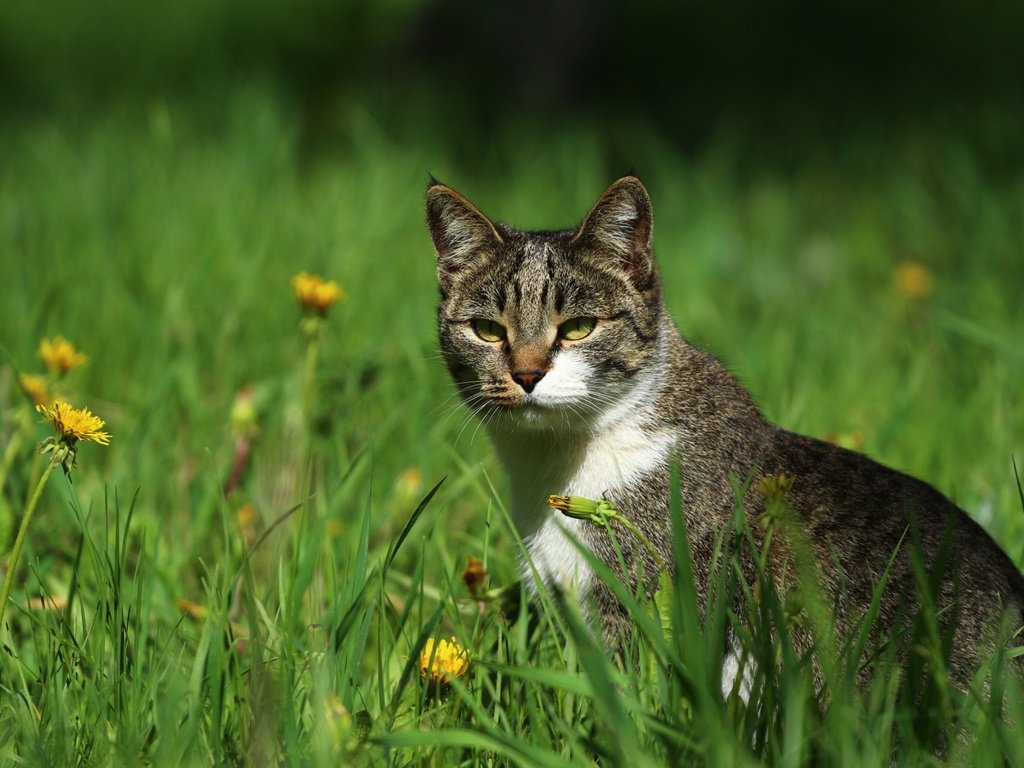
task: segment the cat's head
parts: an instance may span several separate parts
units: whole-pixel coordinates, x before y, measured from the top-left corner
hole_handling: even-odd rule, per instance
[[[625,404],[656,364],[662,306],[659,281],[651,250],[652,210],[647,192],[637,177],[625,176],[609,186],[579,227],[558,231],[522,232],[488,219],[472,203],[448,187],[434,182],[426,194],[426,216],[436,253],[441,299],[438,314],[441,351],[463,398],[473,410],[495,422],[512,419],[516,425],[589,430]]]

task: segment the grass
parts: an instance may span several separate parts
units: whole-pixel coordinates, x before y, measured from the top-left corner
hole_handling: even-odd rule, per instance
[[[455,402],[433,342],[434,267],[420,209],[428,171],[455,186],[493,215],[524,227],[564,226],[578,219],[617,172],[615,142],[624,140],[654,197],[658,251],[671,309],[687,335],[719,353],[752,389],[771,418],[796,431],[839,439],[935,484],[978,518],[1020,563],[1024,523],[1011,457],[1021,464],[1024,309],[1017,292],[1024,181],[989,173],[977,151],[953,138],[928,134],[857,140],[837,153],[815,150],[799,163],[753,162],[741,139],[725,137],[689,159],[643,128],[599,129],[579,122],[553,135],[510,123],[481,156],[467,156],[427,130],[415,134],[356,104],[347,108],[328,142],[310,143],[300,116],[275,94],[255,85],[214,106],[153,102],[76,124],[58,119],[6,119],[0,153],[0,343],[0,433],[8,460],[0,497],[0,530],[8,547],[44,462],[33,446],[47,434],[16,387],[15,372],[42,370],[35,352],[41,337],[64,334],[91,358],[61,382],[63,394],[106,419],[111,446],[83,445],[70,483],[57,471],[43,493],[18,571],[0,652],[0,752],[4,762],[50,765],[606,764],[867,765],[930,764],[938,732],[967,764],[1024,763],[1021,743],[980,700],[939,688],[923,718],[892,677],[862,692],[839,659],[829,681],[829,706],[816,706],[809,667],[784,634],[786,600],[765,587],[736,621],[752,654],[784,661],[756,684],[750,706],[720,701],[715,657],[729,620],[725,597],[700,625],[686,568],[656,602],[632,599],[639,628],[628,664],[614,665],[554,595],[512,620],[471,598],[459,577],[470,555],[482,558],[496,588],[515,583],[517,546],[504,506],[501,476],[486,441]],[[348,295],[330,311],[311,404],[303,396],[306,344],[288,281],[302,269],[337,278]],[[419,678],[418,649],[434,635],[455,636],[475,659],[468,675],[440,694]],[[231,409],[244,389],[255,407],[251,462],[236,489],[224,493],[241,436]],[[922,263],[934,284],[916,299],[895,283],[899,266]],[[1009,723],[1023,715],[1020,689],[996,674]],[[743,589],[724,566],[719,595]]]

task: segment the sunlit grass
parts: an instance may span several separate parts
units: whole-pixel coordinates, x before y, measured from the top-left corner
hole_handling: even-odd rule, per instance
[[[0,178],[0,436],[4,442],[0,526],[8,547],[47,460],[34,452],[45,433],[21,374],[43,376],[39,340],[66,334],[89,362],[45,381],[48,394],[91,405],[117,439],[74,471],[73,485],[57,472],[40,499],[5,619],[0,666],[0,755],[38,765],[381,764],[666,764],[889,765],[895,753],[928,765],[929,747],[891,680],[862,691],[839,661],[830,679],[831,706],[820,708],[807,662],[769,628],[786,624],[786,602],[764,586],[745,617],[750,653],[785,661],[757,681],[753,705],[722,701],[715,658],[729,620],[726,597],[741,588],[725,568],[714,609],[699,623],[684,562],[670,601],[628,595],[639,626],[627,663],[615,664],[552,595],[516,612],[518,546],[502,505],[502,481],[485,438],[456,403],[434,343],[435,268],[421,214],[428,171],[468,193],[487,213],[521,227],[573,224],[615,174],[604,135],[578,124],[554,136],[507,131],[485,158],[464,158],[430,136],[400,143],[386,125],[355,107],[338,123],[337,147],[307,147],[298,115],[256,87],[217,108],[193,109],[158,103],[77,127],[43,119],[5,125]],[[853,157],[822,158],[797,169],[750,168],[728,142],[686,160],[655,137],[636,135],[631,154],[655,201],[656,241],[668,302],[685,333],[722,356],[783,426],[843,441],[932,482],[977,516],[1019,562],[1022,507],[1011,464],[1023,456],[1024,307],[1017,296],[1024,182],[988,185],[966,146],[930,139],[929,152],[870,145],[866,170]],[[936,722],[946,736],[963,726],[970,760],[1021,763],[1020,745],[997,714],[970,697],[953,698]],[[346,293],[317,328],[315,355],[291,283],[302,270],[335,278]],[[422,678],[422,653],[452,637],[473,661],[442,688]],[[482,594],[460,580],[471,555],[490,576]],[[1019,688],[1006,681],[1006,722],[1024,716]]]

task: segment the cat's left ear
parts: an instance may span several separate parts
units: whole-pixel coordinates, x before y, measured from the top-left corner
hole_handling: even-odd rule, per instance
[[[500,246],[503,241],[495,226],[471,203],[454,190],[442,184],[434,183],[428,189],[426,197],[426,219],[437,256],[438,278],[443,290],[447,290],[455,273],[464,268],[480,253]]]
[[[644,186],[637,177],[630,175],[619,179],[607,188],[580,227],[575,237],[576,241],[588,243],[594,248],[614,253],[635,287],[640,288],[648,284],[654,268],[651,247],[653,227],[653,212],[649,196]]]

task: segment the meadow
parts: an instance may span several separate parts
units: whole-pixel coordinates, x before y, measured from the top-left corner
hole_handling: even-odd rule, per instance
[[[669,305],[685,335],[727,360],[774,422],[842,443],[935,484],[979,520],[1019,564],[1024,562],[1024,499],[1014,469],[1024,464],[1024,305],[1021,301],[1024,178],[954,135],[924,130],[857,137],[837,149],[811,143],[763,158],[754,140],[726,133],[687,154],[642,125],[600,130],[582,118],[553,132],[508,122],[484,146],[458,147],[427,131],[404,130],[367,107],[347,104],[327,137],[311,135],[299,109],[269,88],[254,84],[204,107],[158,99],[77,119],[29,116],[0,123],[0,534],[7,552],[48,459],[36,447],[51,432],[19,385],[19,374],[44,374],[39,341],[61,334],[89,358],[49,386],[59,395],[105,419],[110,446],[81,442],[76,468],[50,476],[29,530],[0,634],[0,759],[5,764],[42,765],[851,765],[934,765],[937,743],[965,764],[1024,764],[1024,740],[1003,721],[1021,722],[1024,700],[1015,681],[992,672],[993,703],[943,687],[939,674],[922,694],[887,676],[866,692],[837,661],[825,698],[816,698],[808,663],[767,626],[788,620],[785,597],[759,592],[749,616],[729,617],[724,602],[698,622],[684,565],[654,603],[630,596],[639,627],[632,664],[615,665],[551,595],[533,612],[515,609],[518,543],[508,519],[502,477],[485,438],[456,399],[434,344],[435,265],[421,210],[430,173],[468,195],[487,213],[517,226],[548,229],[576,223],[610,180],[634,166],[652,192],[656,246]],[[718,694],[714,649],[728,620],[748,627],[752,652],[780,661],[746,705]],[[344,291],[312,337],[290,284],[303,271],[339,281]],[[454,637],[472,662],[443,685],[420,674],[427,639]],[[471,556],[479,559],[500,599],[472,593],[462,578]],[[721,595],[743,588],[723,576]]]

